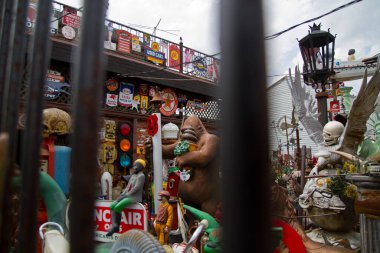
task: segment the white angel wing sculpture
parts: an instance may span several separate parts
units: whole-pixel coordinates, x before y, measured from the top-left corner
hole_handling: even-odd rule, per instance
[[[301,77],[300,72],[298,66],[295,69],[295,76],[293,80],[290,68],[289,71],[290,83],[288,79],[288,85],[292,95],[292,100],[295,107],[295,111],[298,116],[300,121],[306,130],[310,138],[315,142],[317,146],[322,147],[324,141],[322,133],[323,133],[323,127],[318,120],[312,115],[315,114],[314,104],[315,102],[313,100],[309,99],[308,107],[305,106],[305,101],[307,101],[307,98],[311,96],[310,93],[307,93],[305,87],[301,83]]]

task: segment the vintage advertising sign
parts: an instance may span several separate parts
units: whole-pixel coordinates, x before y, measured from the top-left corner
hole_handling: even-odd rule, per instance
[[[172,44],[172,45],[169,46],[169,67],[179,70],[180,70],[180,51],[178,47],[178,46]]]
[[[61,31],[63,36],[67,39],[72,40],[76,37],[76,33],[74,28],[70,26],[63,26]]]
[[[159,50],[159,44],[156,42],[152,42],[151,46],[152,50],[158,52]]]
[[[193,109],[197,111],[202,111],[206,110],[208,106],[200,101],[199,100],[195,100],[193,101],[188,101],[186,107],[192,108]]]
[[[115,91],[117,90],[119,86],[117,80],[113,79],[108,79],[106,82],[106,88],[110,91]]]
[[[132,35],[132,50],[137,52],[141,52],[141,46],[140,41],[138,36],[134,35]]]
[[[95,240],[101,242],[112,242],[117,240],[120,236],[122,234],[132,229],[138,229],[147,231],[147,213],[143,205],[139,203],[133,204],[128,206],[123,210],[121,219],[120,232],[115,233],[111,236],[106,236],[107,232],[111,228],[112,224],[111,211],[109,207],[113,201],[105,200],[97,200],[95,203]]]
[[[330,101],[330,109],[331,113],[338,113],[340,112],[340,108],[339,101]]]
[[[106,96],[106,105],[112,107],[116,107],[118,104],[118,95],[114,94],[111,94],[107,93]]]
[[[117,49],[118,51],[126,53],[130,53],[131,51],[131,35],[129,32],[122,30],[117,30],[116,32],[118,36]]]
[[[63,12],[63,14],[62,23],[71,27],[76,28],[80,28],[80,23],[81,19],[77,14],[77,13],[76,9],[65,6]]]
[[[62,82],[62,83],[64,82],[64,78],[61,74],[60,72],[52,70],[47,70],[46,79],[48,81],[58,82]]]
[[[58,98],[61,93],[62,93],[66,94],[70,96],[71,94],[62,88],[69,88],[70,86],[69,84],[65,83],[51,81],[47,81],[45,82],[44,91],[44,98],[48,100],[53,100]]]
[[[165,54],[160,52],[157,52],[149,48],[145,48],[144,51],[145,55],[147,60],[160,65],[164,65],[165,63]]]
[[[199,76],[206,77],[207,75],[207,65],[206,61],[204,57],[196,56],[195,55],[193,65],[195,73]]]
[[[133,98],[134,86],[133,84],[121,82],[120,84],[119,101],[119,105],[127,107],[131,107]]]
[[[175,113],[178,106],[178,99],[176,93],[171,89],[167,88],[162,91],[162,97],[163,103],[160,109],[161,114],[162,114],[166,116],[170,116],[174,114]]]

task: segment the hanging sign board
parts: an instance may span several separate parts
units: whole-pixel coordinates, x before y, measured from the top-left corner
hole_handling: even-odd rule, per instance
[[[134,35],[132,35],[132,50],[137,52],[141,52],[141,46],[140,41],[138,36]]]
[[[128,53],[132,52],[131,51],[131,35],[129,32],[122,30],[117,30],[116,32],[118,36],[117,46],[117,50],[121,52]]]
[[[121,82],[120,84],[119,101],[119,105],[127,107],[131,107],[132,105],[133,96],[134,88],[133,84],[132,84]]]
[[[180,51],[178,47],[178,46],[172,44],[172,45],[169,46],[169,67],[179,70],[180,70]]]
[[[174,114],[175,113],[178,106],[178,99],[176,93],[171,89],[167,88],[162,91],[162,97],[163,103],[160,109],[161,114],[162,114],[166,116],[170,116]]]
[[[95,203],[95,240],[101,242],[113,242],[117,240],[121,235],[129,230],[134,229],[138,229],[147,231],[147,213],[143,205],[139,203],[132,204],[123,210],[121,214],[122,214],[120,226],[120,232],[115,233],[111,236],[106,236],[107,232],[112,226],[111,210],[109,208],[113,201],[105,200],[96,200]]]
[[[80,28],[81,17],[77,16],[77,11],[76,9],[65,6],[63,12],[62,24],[75,28]]]
[[[147,60],[160,65],[164,65],[165,63],[165,54],[160,52],[155,52],[157,51],[152,50],[149,48],[145,48],[144,51],[146,57],[146,61]]]

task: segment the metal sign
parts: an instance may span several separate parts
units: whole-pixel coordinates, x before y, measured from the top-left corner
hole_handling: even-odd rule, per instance
[[[80,26],[81,18],[77,15],[77,11],[76,9],[65,6],[63,12],[63,14],[62,23],[71,27],[76,28],[80,28]]]
[[[160,52],[157,52],[148,48],[146,48],[144,49],[146,57],[147,60],[160,65],[164,65],[165,61],[165,54]]]
[[[162,97],[163,103],[160,109],[161,114],[165,115],[166,116],[170,116],[174,114],[178,106],[178,99],[176,93],[171,89],[167,88],[162,91]]]
[[[112,226],[111,211],[109,207],[113,201],[101,200],[97,200],[95,203],[95,240],[102,242],[112,242],[117,240],[121,235],[129,230],[134,229],[138,229],[147,231],[147,213],[144,206],[139,203],[137,203],[130,205],[122,211],[120,230],[118,233],[115,233],[111,236],[106,236],[107,232]]]

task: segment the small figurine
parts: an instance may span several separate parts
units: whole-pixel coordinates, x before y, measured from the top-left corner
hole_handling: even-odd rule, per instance
[[[106,236],[112,236],[114,232],[119,232],[119,230],[121,219],[121,213],[124,208],[128,205],[138,202],[142,202],[142,197],[143,189],[145,181],[145,176],[142,170],[146,167],[146,162],[142,159],[137,159],[134,163],[133,167],[131,169],[131,176],[127,185],[123,192],[120,195],[110,206],[111,212],[112,222],[112,226]]]
[[[158,209],[157,214],[157,215],[154,222],[154,226],[159,242],[163,245],[168,243],[168,236],[171,229],[172,224],[173,220],[173,208],[169,203],[170,193],[167,191],[161,191],[159,194],[161,203]]]

